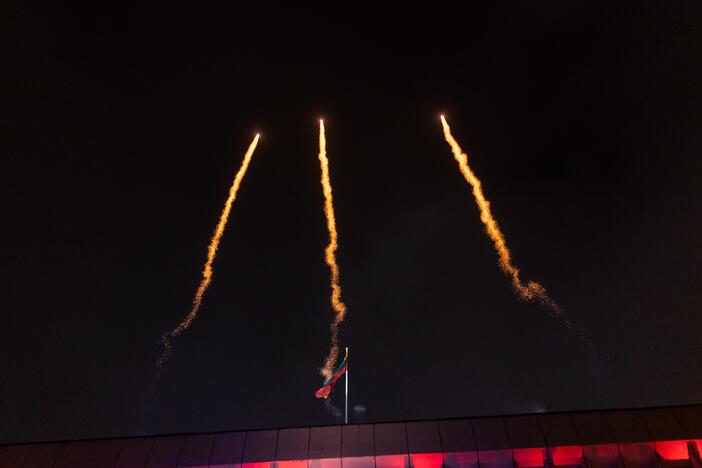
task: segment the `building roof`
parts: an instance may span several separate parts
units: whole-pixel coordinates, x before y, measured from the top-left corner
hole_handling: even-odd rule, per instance
[[[566,467],[601,468],[702,468],[702,405],[655,408],[536,414],[508,416],[289,428],[246,431],[135,437],[6,445],[0,447],[0,468],[132,468],[136,467],[321,468],[469,467],[476,468]]]

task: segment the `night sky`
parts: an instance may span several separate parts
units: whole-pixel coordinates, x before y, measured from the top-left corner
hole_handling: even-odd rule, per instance
[[[146,7],[141,2],[86,6],[6,4],[1,22],[3,136],[0,141],[0,442],[23,441],[337,423],[333,406],[344,405],[339,387],[330,406],[314,398],[329,334],[328,273],[322,253],[327,241],[317,155],[317,121],[325,118],[340,245],[341,281],[349,311],[341,344],[351,346],[351,421],[395,420],[701,402],[702,394],[702,2],[606,2],[479,2],[461,12],[437,1],[414,7],[400,1],[370,8],[347,2],[306,10],[269,4],[214,10],[199,5]],[[524,278],[539,281],[585,331],[585,340],[537,305],[518,301],[484,232],[475,203],[440,132],[439,114],[444,112],[479,178]],[[215,276],[194,326],[175,341],[175,351],[156,386],[152,377],[161,335],[189,311],[209,240],[246,147],[256,131],[263,135],[234,207],[215,264]]]

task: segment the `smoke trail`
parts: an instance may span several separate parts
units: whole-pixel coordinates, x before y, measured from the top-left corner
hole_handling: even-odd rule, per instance
[[[235,177],[223,209],[207,250],[207,259],[202,274],[202,279],[196,291],[193,301],[193,305],[190,311],[182,321],[172,330],[165,333],[162,338],[163,351],[156,364],[157,374],[161,371],[172,350],[172,340],[189,328],[192,322],[196,317],[201,305],[204,294],[212,280],[213,272],[213,265],[219,244],[223,235],[231,209],[233,203],[257,145],[260,135],[257,133],[246,152],[243,161]]]
[[[331,398],[325,398],[324,401],[325,406],[328,414],[334,417],[342,417],[343,415],[342,410],[335,405],[334,405]]]
[[[485,197],[482,190],[481,182],[468,165],[467,156],[453,137],[446,119],[442,114],[441,119],[444,136],[449,145],[463,175],[472,188],[473,195],[481,213],[481,220],[485,227],[487,234],[493,242],[499,257],[499,265],[503,272],[511,278],[514,290],[521,299],[528,301],[538,300],[546,310],[550,312],[552,316],[560,316],[570,327],[570,323],[563,310],[551,299],[543,286],[536,282],[528,281],[525,285],[520,278],[518,268],[512,263],[511,254],[506,245],[504,237],[491,213],[489,201]]]
[[[338,248],[338,242],[332,195],[332,191],[329,174],[329,163],[326,153],[326,143],[324,122],[320,119],[319,136],[319,158],[321,170],[321,182],[325,200],[324,207],[329,237],[329,242],[325,250],[325,260],[330,269],[331,303],[335,316],[330,326],[331,335],[330,340],[330,349],[320,373],[327,379],[332,375],[339,351],[338,336],[339,325],[344,320],[346,313],[346,307],[341,298],[340,275],[336,257],[336,252]]]

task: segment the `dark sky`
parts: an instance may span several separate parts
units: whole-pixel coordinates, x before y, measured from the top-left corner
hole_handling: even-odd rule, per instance
[[[325,117],[340,243],[342,283],[349,312],[342,343],[351,346],[351,404],[366,407],[351,418],[365,421],[699,402],[702,398],[702,176],[702,3],[693,1],[623,2],[559,1],[479,2],[461,12],[439,1],[416,6],[390,1],[382,8],[346,3],[305,10],[259,2],[252,8],[146,7],[140,2],[78,7],[6,4],[0,41],[3,45],[0,203],[0,441],[17,441],[332,423],[340,420],[313,395],[329,335],[328,274],[322,255],[326,239],[317,156],[317,118]],[[518,302],[500,271],[471,195],[441,135],[438,114],[445,113],[480,179],[524,278],[538,280],[585,330],[593,348],[536,305]],[[245,149],[256,130],[263,136],[236,202],[215,265],[215,276],[196,323],[175,344],[175,352],[156,388],[152,377],[161,335],[188,313],[208,242]]]

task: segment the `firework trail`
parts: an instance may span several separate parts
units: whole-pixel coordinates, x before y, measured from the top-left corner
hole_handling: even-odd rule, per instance
[[[326,153],[326,143],[324,122],[320,119],[319,136],[319,158],[321,170],[321,182],[325,200],[324,207],[329,237],[329,242],[325,250],[325,260],[330,270],[331,304],[335,314],[334,318],[330,326],[331,335],[330,340],[330,349],[320,373],[327,379],[332,375],[339,351],[338,337],[339,325],[344,320],[346,313],[346,307],[341,298],[340,275],[336,257],[336,252],[338,248],[338,240],[329,172],[329,163]]]
[[[507,246],[503,235],[491,212],[489,201],[485,198],[480,181],[468,165],[467,156],[453,137],[446,119],[442,114],[441,119],[444,136],[449,145],[463,175],[472,188],[473,195],[481,213],[481,220],[485,227],[487,233],[494,245],[499,257],[499,265],[503,272],[511,278],[513,287],[518,296],[523,300],[528,301],[538,300],[546,310],[550,312],[552,316],[561,316],[569,326],[570,324],[562,309],[551,299],[543,286],[536,282],[528,281],[525,285],[520,278],[518,269],[512,262],[511,254]]]
[[[204,294],[212,280],[213,272],[213,265],[219,244],[223,235],[233,203],[257,145],[260,135],[257,133],[246,152],[242,163],[234,179],[219,220],[207,250],[207,257],[202,274],[202,279],[196,291],[193,301],[193,305],[190,311],[180,323],[173,329],[165,333],[162,338],[163,351],[156,365],[158,375],[172,351],[172,340],[189,328],[192,322],[196,317],[201,305]]]

